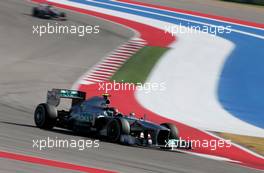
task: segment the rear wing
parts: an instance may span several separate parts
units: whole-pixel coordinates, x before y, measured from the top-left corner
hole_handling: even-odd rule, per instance
[[[75,90],[61,89],[52,89],[52,90],[47,92],[47,103],[51,105],[58,106],[60,103],[60,99],[63,98],[72,99],[72,105],[74,105],[85,100],[86,96],[86,93],[84,92],[79,91]]]

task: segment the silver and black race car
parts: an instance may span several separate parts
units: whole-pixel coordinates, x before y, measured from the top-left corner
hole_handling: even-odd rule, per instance
[[[63,89],[53,89],[47,93],[47,102],[39,104],[36,108],[34,116],[36,126],[43,129],[52,129],[53,127],[57,127],[71,130],[75,132],[91,134],[95,134],[106,139],[111,142],[120,143],[130,145],[152,146],[161,147],[168,147],[168,141],[184,142],[186,141],[179,141],[178,131],[175,125],[170,123],[156,124],[152,122],[148,121],[144,118],[136,118],[134,112],[129,115],[124,115],[115,108],[109,106],[110,102],[108,93],[101,96],[95,96],[86,100],[86,93],[80,91]],[[61,98],[67,98],[72,100],[70,110],[58,110]],[[184,148],[190,149],[191,145],[181,145],[177,144],[178,147],[184,146]]]
[[[61,12],[56,9],[50,5],[48,4],[40,4],[39,6],[35,7],[33,7],[32,12],[32,16],[45,19],[53,19],[62,20],[66,20],[66,14],[63,12]]]

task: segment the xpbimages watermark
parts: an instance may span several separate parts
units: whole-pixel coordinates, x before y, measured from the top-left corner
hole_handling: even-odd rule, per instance
[[[70,139],[64,139],[54,138],[46,137],[48,138],[38,139],[34,139],[32,140],[33,144],[32,146],[33,148],[41,150],[58,148],[77,149],[81,151],[86,149],[95,148],[99,148],[99,140],[92,140],[88,139],[88,140],[83,139],[79,139],[77,140],[73,139],[69,140]]]
[[[181,23],[177,25],[165,25],[164,27],[165,33],[168,33],[172,35],[173,36],[177,34],[196,34],[207,33],[214,36],[222,34],[229,34],[232,32],[232,28],[230,25],[224,26],[205,25],[192,25],[189,23],[186,25],[182,25]]]
[[[100,32],[100,28],[98,25],[94,26],[88,25],[62,25],[57,23],[53,24],[48,23],[45,25],[33,25],[32,28],[32,32],[33,34],[41,37],[42,36],[46,34],[74,34],[80,37],[83,37],[89,34],[97,34]]]
[[[172,150],[180,148],[207,148],[213,151],[221,148],[225,148],[227,149],[231,147],[232,145],[231,140],[218,139],[216,140],[209,140],[205,139],[201,140],[195,139],[191,139],[187,138],[187,141],[185,138],[185,140],[180,137],[179,139],[173,139],[166,141],[165,142],[165,147],[170,147]]]
[[[136,91],[134,90],[140,91],[144,91],[145,93],[149,93],[157,91],[165,91],[166,89],[166,82],[149,82],[143,83],[137,82],[139,83],[134,83],[124,82],[123,80],[120,82],[116,82],[115,80],[111,82],[99,83],[98,84],[98,89],[99,91],[103,91],[107,93],[110,91]]]

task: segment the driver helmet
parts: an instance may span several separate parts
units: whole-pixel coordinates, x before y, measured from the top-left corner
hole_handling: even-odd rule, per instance
[[[47,3],[43,5],[44,7],[48,9],[52,8],[53,7],[49,4]]]
[[[135,113],[133,112],[131,112],[130,115],[131,117],[135,117]]]

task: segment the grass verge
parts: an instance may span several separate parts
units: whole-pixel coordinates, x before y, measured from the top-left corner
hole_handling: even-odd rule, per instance
[[[236,143],[249,149],[256,152],[256,153],[260,154],[264,156],[264,138],[257,137],[253,137],[249,136],[239,135],[228,133],[220,133],[216,132],[217,135],[226,139],[228,139],[235,143]]]
[[[144,83],[152,69],[160,58],[168,49],[169,48],[156,47],[146,46],[140,50],[128,60],[126,62],[116,73],[112,76],[111,81],[115,80],[117,82],[139,83]]]

